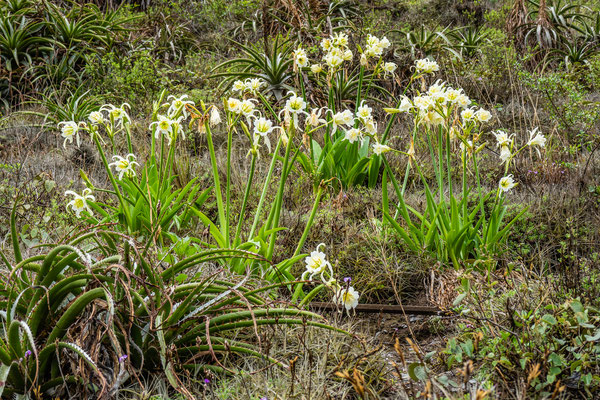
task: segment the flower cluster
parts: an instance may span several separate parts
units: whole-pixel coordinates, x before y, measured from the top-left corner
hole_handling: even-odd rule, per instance
[[[539,148],[545,147],[546,139],[544,135],[540,133],[537,127],[529,131],[529,139],[525,145],[515,152],[513,154],[514,140],[515,134],[509,134],[502,130],[498,130],[492,133],[495,137],[497,146],[500,150],[500,158],[503,163],[510,159],[524,148],[527,147],[535,147],[539,154]]]
[[[451,110],[457,110],[461,109],[460,114],[463,125],[488,122],[492,116],[490,112],[481,108],[477,109],[473,107],[469,107],[471,101],[467,95],[460,89],[455,89],[440,80],[438,80],[428,88],[427,92],[423,94],[419,94],[411,99],[405,96],[402,97],[398,108],[386,108],[385,111],[389,113],[408,112],[415,114],[418,123],[424,123],[437,126],[443,124],[451,114]]]
[[[331,264],[326,258],[326,254],[319,249],[326,244],[322,243],[317,246],[316,250],[311,252],[305,259],[306,269],[302,276],[303,280],[307,279],[312,280],[315,275],[320,275],[321,281],[328,287],[334,291],[334,295],[333,299],[335,303],[338,303],[345,307],[347,311],[353,309],[357,306],[359,298],[359,294],[350,284],[351,278],[344,278],[345,287],[343,286],[333,277],[334,273]]]
[[[249,78],[244,81],[240,80],[236,80],[233,84],[232,89],[233,92],[242,94],[247,93],[255,94],[259,93],[260,89],[266,84],[262,79],[258,78]]]
[[[328,38],[324,38],[321,42],[321,47],[325,53],[323,57],[324,62],[332,72],[337,69],[346,61],[350,61],[353,57],[353,53],[348,47],[348,35],[344,33],[337,33]]]
[[[431,60],[427,59],[421,59],[416,61],[415,66],[417,72],[420,73],[427,73],[425,74],[433,73],[439,71],[439,66],[436,61]]]
[[[385,36],[381,39],[369,34],[367,38],[365,49],[363,54],[368,58],[380,57],[383,53],[391,44],[389,40]]]

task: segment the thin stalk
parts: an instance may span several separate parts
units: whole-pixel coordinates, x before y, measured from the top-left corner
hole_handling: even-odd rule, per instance
[[[112,185],[113,185],[116,194],[123,209],[124,214],[126,219],[128,228],[132,227],[131,226],[131,218],[130,218],[128,205],[123,198],[113,174],[108,164],[105,154],[103,150],[97,134],[92,135],[97,147],[105,167]]]
[[[225,195],[226,197],[225,204],[226,210],[225,214],[226,216],[225,237],[228,248],[230,244],[230,213],[231,203],[230,199],[231,181],[231,161],[232,143],[233,127],[228,129],[227,150],[227,158],[226,181]]]
[[[215,188],[215,195],[217,203],[218,209],[219,220],[220,228],[222,235],[228,240],[225,229],[226,229],[227,221],[225,215],[225,210],[223,204],[223,200],[221,190],[219,177],[216,158],[212,137],[211,130],[207,120],[205,125],[207,140],[211,162],[213,177]],[[227,243],[227,247],[230,245]]]
[[[308,236],[310,229],[312,226],[323,192],[323,186],[320,185],[315,198],[311,212],[303,233],[299,241],[296,249],[292,257],[296,257],[300,252]]]
[[[239,216],[238,226],[237,226],[234,240],[233,244],[236,248],[239,244],[239,240],[241,232],[242,222],[243,224],[247,204],[255,170],[256,163],[257,153],[253,153],[251,163],[250,172],[247,183],[242,204],[242,207]]]
[[[275,203],[274,215],[269,218],[268,226],[273,227],[278,227],[281,211],[283,194],[285,186],[285,177],[288,166],[289,160],[293,139],[293,130],[296,128],[291,124],[288,137],[288,142],[283,162],[282,171],[282,176],[280,180],[279,187]],[[274,249],[276,236],[276,232],[273,232],[270,237],[269,245],[266,258],[271,261]]]
[[[267,176],[264,183],[263,188],[259,202],[255,214],[253,224],[249,233],[248,240],[252,239],[258,223],[266,196],[267,192],[269,186],[276,162],[278,153],[282,142],[281,138],[280,138],[274,151],[273,155]]]

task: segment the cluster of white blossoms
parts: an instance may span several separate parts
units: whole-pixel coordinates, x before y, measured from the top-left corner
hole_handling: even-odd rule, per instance
[[[260,90],[265,84],[264,80],[257,78],[249,78],[244,81],[240,80],[236,80],[233,84],[232,89],[233,92],[242,94],[246,93],[257,94]]]
[[[65,149],[67,143],[72,144],[75,138],[78,148],[81,143],[80,135],[81,131],[86,131],[95,130],[98,126],[103,125],[111,137],[121,130],[128,126],[131,122],[130,118],[128,114],[129,105],[125,103],[119,107],[109,104],[103,105],[98,111],[94,111],[89,114],[88,118],[90,125],[83,121],[79,122],[73,121],[62,121],[58,123],[58,127],[61,133],[61,137],[64,139],[63,146]]]
[[[322,243],[317,246],[316,250],[312,251],[305,259],[306,269],[301,278],[303,280],[307,279],[312,280],[315,275],[320,275],[321,281],[328,287],[334,291],[334,302],[339,303],[348,311],[358,306],[359,294],[354,288],[349,285],[351,278],[344,278],[345,288],[335,279],[331,264],[326,258],[326,254],[319,249],[326,244]]]
[[[386,108],[385,111],[389,113],[408,112],[415,114],[418,123],[424,123],[435,126],[443,124],[448,117],[451,109],[462,109],[460,114],[463,125],[474,123],[484,123],[489,121],[492,116],[490,112],[484,109],[480,108],[469,107],[471,101],[467,95],[460,89],[455,89],[440,80],[431,85],[428,89],[426,93],[418,95],[411,99],[405,96],[402,97],[400,104],[398,108]]]
[[[321,47],[325,53],[323,57],[324,63],[328,66],[331,71],[338,69],[346,61],[350,61],[353,57],[353,53],[348,47],[348,35],[344,33],[337,33],[328,38],[324,38],[320,43]]]
[[[368,58],[373,58],[382,56],[383,52],[388,48],[389,48],[391,44],[389,40],[385,36],[381,39],[369,34],[367,38],[365,49],[363,54]]]
[[[189,117],[189,113],[186,106],[194,106],[194,102],[190,100],[185,100],[188,95],[182,95],[181,97],[169,96],[168,99],[172,99],[171,104],[168,103],[163,106],[168,106],[166,115],[158,114],[157,116],[157,120],[150,124],[149,128],[154,131],[155,139],[159,140],[162,136],[167,139],[168,146],[170,145],[180,132],[184,140],[185,138],[185,134],[181,122]]]
[[[347,33],[336,33],[329,37],[322,39],[320,45],[324,53],[322,59],[322,63],[315,63],[310,66],[312,74],[319,74],[323,71],[324,65],[328,67],[330,73],[339,69],[345,62],[353,60],[353,53],[348,46],[349,42]],[[360,64],[364,67],[368,66],[369,58],[379,58],[383,55],[384,51],[390,47],[391,43],[385,36],[380,39],[375,36],[368,34],[365,46],[360,58]],[[309,60],[305,49],[300,46],[292,52],[293,60],[293,66],[295,73],[309,64]],[[378,61],[377,66],[379,71],[383,71],[385,76],[389,74],[393,74],[397,68],[396,64],[392,62],[385,62],[381,65]]]
[[[439,66],[437,62],[433,60],[425,59],[420,59],[415,62],[415,67],[417,72],[420,73],[433,73],[439,71]]]
[[[514,138],[515,134],[509,134],[502,130],[498,130],[492,133],[495,137],[497,146],[500,150],[500,158],[502,162],[506,162],[508,160],[514,155],[512,151],[514,146]],[[539,130],[537,127],[528,132],[529,136],[529,139],[523,148],[528,146],[535,147],[539,154],[539,148],[545,147],[546,139],[544,135]]]

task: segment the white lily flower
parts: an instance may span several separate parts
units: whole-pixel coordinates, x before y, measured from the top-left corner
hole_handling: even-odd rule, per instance
[[[104,115],[99,111],[94,111],[89,114],[88,119],[92,124],[96,125],[100,124],[104,122]]]
[[[275,129],[277,127],[273,127],[273,122],[270,120],[263,117],[259,117],[261,118],[255,118],[254,123],[254,133],[259,135],[263,137],[267,135]]]
[[[461,94],[461,92],[462,91],[451,88],[447,88],[444,93],[445,98],[448,103],[455,104],[457,103],[459,98]]]
[[[109,166],[113,166],[118,173],[119,173],[118,177],[119,181],[123,179],[123,176],[132,177],[136,175],[135,171],[134,166],[140,166],[136,161],[136,156],[130,153],[124,157],[117,155],[113,156],[114,162],[109,164]]]
[[[227,110],[234,113],[240,113],[241,106],[242,102],[238,99],[230,97],[226,102]]]
[[[263,85],[265,84],[265,82],[259,78],[254,78],[246,80],[245,84],[245,90],[250,92],[254,94],[258,93]]]
[[[246,88],[246,84],[244,81],[240,80],[236,80],[233,84],[231,90],[234,92],[240,93],[241,95]]]
[[[221,117],[218,108],[215,106],[214,105],[211,109],[209,124],[210,122],[210,126],[214,126],[212,127],[219,125],[221,122]]]
[[[334,46],[339,47],[347,47],[348,45],[348,35],[345,33],[340,32],[335,34],[334,34],[331,41]]]
[[[507,192],[516,186],[518,184],[514,181],[512,173],[511,174],[500,179],[499,185],[499,189],[503,192]]]
[[[475,118],[480,122],[488,122],[491,118],[492,116],[490,112],[481,108],[475,113]]]
[[[107,111],[109,115],[111,122],[116,122],[122,129],[124,126],[124,124],[132,122],[125,108],[130,109],[129,103],[123,103],[120,108],[110,104],[103,105],[100,109],[100,111]]]
[[[167,137],[168,144],[171,145],[174,135],[175,131],[181,131],[184,139],[186,139],[181,128],[180,121],[184,116],[181,116],[175,120],[163,115],[158,115],[158,120],[151,123],[150,126],[150,130],[156,124],[155,137],[158,140],[161,134]]]
[[[436,61],[432,61],[428,59],[420,59],[415,62],[416,70],[419,72],[428,73],[432,73],[438,71],[439,71],[439,66]]]
[[[349,311],[357,307],[359,299],[359,293],[353,287],[349,286],[350,287],[340,289],[334,298],[335,302],[338,302],[345,307],[347,311]]]
[[[381,144],[377,142],[373,144],[373,151],[376,155],[380,155],[386,152],[392,151],[391,150],[391,148],[389,146]]]
[[[178,98],[172,95],[167,98],[166,100],[173,99],[169,108],[167,112],[170,118],[175,118],[180,112],[183,114],[184,120],[190,115],[184,105],[194,105],[195,103],[190,100],[183,100],[189,96],[185,95],[185,94]]]
[[[328,123],[327,122],[326,120],[320,117],[323,110],[328,110],[326,109],[328,108],[324,107],[319,109],[313,108],[311,111],[311,113],[305,122],[307,126],[317,127]]]
[[[511,156],[512,154],[508,145],[504,145],[502,147],[501,145],[500,159],[503,161],[501,162],[506,162]]]
[[[306,269],[302,276],[302,280],[306,279],[307,274],[309,281],[313,279],[314,275],[320,274],[323,282],[327,282],[326,281],[324,274],[327,270],[332,277],[333,275],[333,271],[330,262],[326,260],[326,255],[318,249],[322,246],[326,245],[322,243],[317,246],[316,250],[311,252],[310,255],[305,258]]]
[[[427,111],[433,108],[434,104],[433,99],[429,96],[416,96],[413,100],[413,106],[417,108],[422,111]]]
[[[362,139],[362,131],[359,129],[355,128],[351,128],[351,129],[345,131],[345,135],[344,139],[350,141],[348,142],[353,143],[360,139]]]
[[[471,101],[469,97],[464,94],[461,94],[458,96],[457,103],[460,107],[464,108],[468,107],[471,103]]]
[[[324,58],[325,63],[331,68],[329,69],[335,69],[341,65],[342,65],[343,61],[344,61],[342,57],[338,55],[333,53],[328,53]]]
[[[473,121],[475,117],[475,111],[471,108],[470,108],[463,110],[461,113],[461,117],[463,121],[463,123]]]
[[[373,117],[370,118],[363,122],[363,124],[367,133],[371,135],[375,135],[377,132],[377,124]]]
[[[372,108],[365,104],[365,101],[363,100],[358,108],[356,115],[358,119],[362,121],[366,121],[372,117]]]
[[[546,139],[543,134],[539,132],[539,128],[535,127],[537,128],[535,128],[529,132],[529,140],[527,143],[528,146],[534,146],[545,147]]]
[[[339,112],[332,115],[332,132],[336,132],[339,125],[346,125],[349,127],[354,124],[354,117],[353,113],[349,110],[344,110],[343,112]]]
[[[293,53],[294,63],[296,67],[303,68],[308,64],[308,60],[307,55],[305,50],[300,47],[298,47]]]
[[[397,68],[397,64],[391,62],[387,62],[383,64],[382,68],[384,72],[384,76],[387,76],[388,73],[392,73],[392,75]]]
[[[83,190],[82,195],[80,195],[73,191],[66,191],[64,196],[71,195],[75,197],[66,205],[67,209],[70,207],[75,213],[77,218],[81,218],[80,217],[81,212],[86,211],[91,215],[93,215],[92,211],[87,202],[90,201],[95,201],[95,196],[91,195],[92,191],[88,188]]]
[[[318,74],[324,70],[320,64],[314,64],[309,68],[311,68],[311,72],[314,74]]]
[[[250,125],[251,117],[252,117],[258,112],[255,109],[257,100],[253,99],[246,99],[241,102],[238,112],[246,117],[246,118],[248,125]]]
[[[301,114],[309,115],[305,110],[307,105],[303,98],[299,96],[293,91],[289,91],[290,98],[286,102],[283,112],[287,112],[293,118],[294,126],[298,128],[298,115]]]
[[[515,135],[509,135],[505,132],[501,130],[496,131],[491,133],[495,136],[495,137],[497,141],[497,147],[499,147],[510,146],[512,142],[512,137]]]
[[[76,137],[77,146],[80,147],[79,126],[76,122],[72,121],[63,121],[58,123],[58,127],[60,128],[61,132],[61,136],[65,139],[63,143],[63,147],[66,148],[67,140],[71,145],[73,142],[73,138]]]

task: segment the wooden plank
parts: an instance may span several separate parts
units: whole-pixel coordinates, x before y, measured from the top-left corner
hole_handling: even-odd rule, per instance
[[[365,313],[407,314],[416,315],[440,315],[444,313],[443,311],[436,307],[425,306],[399,305],[373,304],[360,304],[355,308],[356,312]],[[331,311],[342,310],[344,307],[334,303],[322,302],[311,302],[309,307],[316,310]]]

